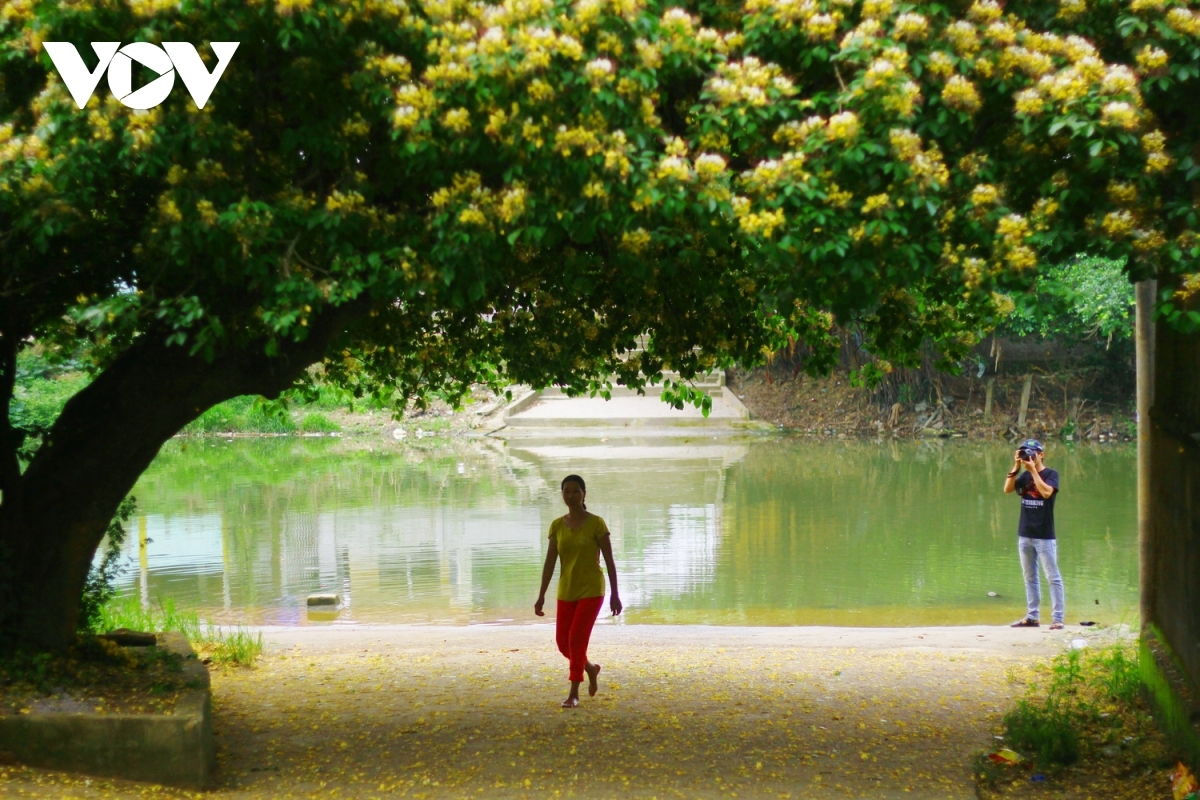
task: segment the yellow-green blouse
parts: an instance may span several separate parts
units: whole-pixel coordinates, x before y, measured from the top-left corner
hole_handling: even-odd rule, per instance
[[[599,564],[600,552],[600,541],[610,533],[602,517],[589,514],[582,524],[574,530],[567,526],[565,517],[556,518],[550,525],[549,538],[556,542],[561,566],[557,595],[557,600],[569,602],[592,597],[601,597],[605,595],[605,580]]]

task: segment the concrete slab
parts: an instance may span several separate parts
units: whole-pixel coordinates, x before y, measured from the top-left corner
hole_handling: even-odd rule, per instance
[[[28,714],[0,717],[0,748],[19,762],[29,766],[197,789],[205,787],[213,770],[215,754],[212,731],[210,681],[208,671],[181,634],[161,634],[161,645],[183,655],[183,680],[196,687],[185,691],[176,704],[174,714],[96,714],[90,709],[73,708],[62,703],[37,706]]]

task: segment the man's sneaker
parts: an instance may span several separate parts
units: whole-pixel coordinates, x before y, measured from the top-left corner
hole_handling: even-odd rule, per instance
[[[1040,627],[1039,621],[1027,617],[1011,624],[1010,627],[1019,628],[1035,628]]]
[[[1064,623],[1060,622],[1054,622],[1049,626],[1049,630],[1064,630]]]

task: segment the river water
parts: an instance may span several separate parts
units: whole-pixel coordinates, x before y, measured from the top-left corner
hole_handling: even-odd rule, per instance
[[[626,622],[759,625],[938,625],[1007,623],[1023,614],[1024,596],[1016,549],[1017,499],[1001,492],[1012,446],[964,441],[901,442],[835,441],[798,438],[571,443],[531,445],[439,440],[402,443],[292,438],[175,440],[168,444],[134,490],[140,508],[125,546],[132,565],[122,578],[122,592],[150,604],[167,601],[218,621],[272,624],[333,624],[351,622],[519,623],[536,620],[532,615],[549,523],[565,511],[557,487],[563,475],[578,472],[588,481],[588,509],[605,518],[611,531]],[[1136,459],[1133,446],[1053,443],[1045,461],[1062,475],[1056,515],[1070,621],[1132,622],[1137,608]],[[305,598],[315,592],[337,592],[345,603],[339,613],[310,617]]]

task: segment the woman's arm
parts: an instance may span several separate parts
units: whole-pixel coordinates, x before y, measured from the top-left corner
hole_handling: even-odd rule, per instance
[[[549,544],[545,562],[543,568],[540,590],[534,608],[536,616],[544,616],[543,608],[545,600],[545,595],[553,575],[558,556],[557,549],[557,542],[556,537],[549,538]]]
[[[605,561],[611,587],[610,609],[614,617],[619,615],[623,609],[623,605],[619,597],[617,573],[613,556],[610,536],[606,533],[599,541],[599,546]]]

